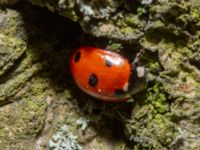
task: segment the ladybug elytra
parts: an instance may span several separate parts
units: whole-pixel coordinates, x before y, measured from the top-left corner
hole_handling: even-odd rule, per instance
[[[100,49],[95,47],[83,46],[76,50],[73,54],[70,61],[70,68],[72,76],[77,84],[83,91],[92,96],[105,101],[120,101],[129,99],[134,94],[142,90],[145,86],[147,82],[147,74],[146,70],[144,66],[137,66],[134,64],[130,64],[128,60],[117,53]]]

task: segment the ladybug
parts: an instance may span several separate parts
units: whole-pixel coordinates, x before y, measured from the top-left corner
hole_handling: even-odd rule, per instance
[[[105,101],[110,101],[115,102],[130,99],[132,95],[144,89],[147,82],[147,74],[146,70],[144,66],[138,66],[134,63],[130,64],[128,60],[117,53],[101,49],[94,47],[87,46],[83,46],[76,50],[73,54],[70,60],[70,68],[72,76],[77,84],[83,91],[92,96]]]

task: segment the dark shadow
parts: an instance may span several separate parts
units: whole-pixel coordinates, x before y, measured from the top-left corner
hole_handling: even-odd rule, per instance
[[[79,24],[68,19],[60,16],[56,13],[50,13],[47,9],[38,7],[37,6],[33,6],[28,3],[19,3],[14,6],[21,14],[23,18],[24,23],[24,27],[26,31],[27,35],[28,51],[33,54],[36,62],[40,62],[42,65],[42,70],[40,73],[46,72],[46,74],[50,79],[52,87],[57,87],[62,89],[71,86],[67,83],[70,81],[71,82],[72,80],[70,76],[68,63],[72,52],[79,47],[79,38],[82,33],[81,26],[80,28]]]

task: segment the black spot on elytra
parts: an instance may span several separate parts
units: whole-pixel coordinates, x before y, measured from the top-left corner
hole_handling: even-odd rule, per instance
[[[95,87],[96,86],[98,82],[98,78],[97,75],[92,73],[89,77],[88,82],[88,83],[91,87]]]
[[[105,65],[108,67],[111,67],[112,66],[112,62],[110,60],[106,59]]]
[[[75,56],[74,58],[74,62],[78,62],[80,59],[81,55],[82,54],[78,51]]]

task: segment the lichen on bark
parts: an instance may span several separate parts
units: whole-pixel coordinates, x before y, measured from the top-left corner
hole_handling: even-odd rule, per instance
[[[122,0],[95,0],[91,1],[83,0],[61,0],[57,1],[37,0],[31,0],[24,2],[10,0],[0,2],[2,6],[0,13],[0,135],[0,149],[25,149],[28,144],[31,149],[49,149],[48,144],[53,135],[60,132],[60,128],[65,125],[69,128],[68,132],[77,137],[76,143],[82,145],[83,149],[156,149],[170,150],[177,149],[198,149],[200,141],[199,121],[200,111],[200,42],[200,2],[196,0],[180,0],[176,1],[170,0],[146,1],[140,0],[136,1]],[[134,101],[117,104],[109,104],[97,101],[80,91],[72,81],[69,72],[68,63],[71,53],[81,44],[97,46],[119,52],[133,60],[136,53],[141,49],[145,50],[140,62],[148,68],[149,83],[147,89],[133,96]],[[46,8],[54,13],[48,12]],[[38,7],[46,7],[41,9]]]

